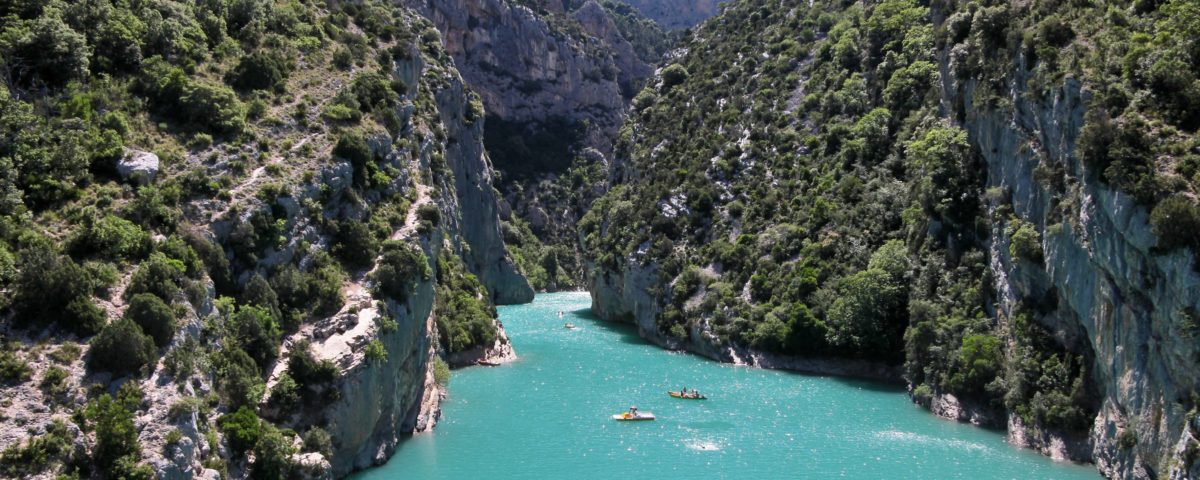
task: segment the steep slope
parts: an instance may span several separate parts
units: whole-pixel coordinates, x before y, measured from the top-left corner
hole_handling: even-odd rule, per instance
[[[433,427],[447,367],[513,356],[492,304],[530,301],[533,292],[503,245],[490,161],[483,150],[483,106],[457,73],[436,29],[416,12],[384,2],[363,2],[327,9],[297,2],[224,9],[193,2],[153,2],[135,5],[49,3],[16,10],[6,7],[0,45],[9,87],[0,92],[0,167],[5,200],[0,209],[0,328],[4,415],[0,416],[0,477],[53,479],[58,473],[100,478],[326,478],[382,462],[404,434]]]
[[[653,72],[652,66],[667,48],[669,39],[661,29],[625,5],[609,1],[564,2],[560,0],[521,2],[510,0],[414,0],[407,3],[435,23],[443,35],[443,41],[468,83],[480,93],[487,115],[484,141],[502,180],[496,183],[502,194],[507,240],[519,246],[516,260],[537,289],[567,289],[583,284],[575,244],[574,225],[598,193],[617,130],[624,119],[627,102]]]
[[[617,184],[580,223],[595,311],[604,318],[634,322],[644,336],[670,348],[685,348],[714,358],[788,368],[904,378],[916,402],[953,419],[1008,427],[1010,440],[1060,458],[1095,462],[1103,475],[1115,478],[1191,478],[1198,471],[1196,343],[1192,340],[1200,293],[1194,256],[1197,246],[1195,103],[1200,58],[1195,51],[1195,2],[1082,6],[1052,3],[954,2],[926,8],[914,2],[793,5],[743,0],[699,28],[687,45],[634,101],[634,112],[622,132],[613,174]]]
[[[646,16],[652,19],[667,29],[679,29],[690,28],[719,13],[720,0],[626,0],[626,2],[638,9]]]

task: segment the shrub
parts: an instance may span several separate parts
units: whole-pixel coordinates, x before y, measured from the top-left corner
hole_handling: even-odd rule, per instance
[[[19,323],[43,326],[55,321],[62,327],[81,335],[91,335],[98,331],[104,322],[98,321],[94,305],[88,306],[93,285],[88,271],[68,257],[60,255],[46,244],[36,244],[20,252],[20,273],[17,279],[13,304]]]
[[[662,92],[669,92],[673,87],[683,83],[689,76],[688,70],[683,66],[679,64],[672,64],[663,69],[661,74],[662,78]]]
[[[331,437],[327,431],[319,427],[312,427],[303,435],[303,451],[319,453],[328,458],[332,458],[333,449]]]
[[[291,69],[288,61],[277,53],[262,50],[258,50],[247,56],[244,56],[230,73],[227,81],[236,88],[243,90],[263,90],[270,89],[279,90],[283,89]]]
[[[216,372],[217,384],[225,402],[233,409],[243,405],[252,405],[258,402],[263,390],[263,386],[258,367],[253,358],[239,347],[230,345],[221,350],[219,354],[213,356],[213,367]]]
[[[269,311],[253,305],[242,305],[230,319],[230,329],[237,343],[255,362],[259,369],[265,369],[272,360],[277,357],[281,336],[281,332],[276,319],[270,315]]]
[[[134,322],[148,335],[154,339],[156,345],[160,347],[166,346],[171,341],[177,329],[177,323],[173,309],[154,294],[142,293],[132,297],[123,317]]]
[[[973,334],[963,337],[961,346],[958,353],[958,367],[950,378],[947,386],[956,393],[975,394],[983,394],[986,385],[994,380],[998,373],[1002,371],[1003,361],[1000,338],[990,335]]]
[[[292,346],[288,353],[287,373],[292,377],[301,389],[310,389],[326,385],[336,379],[338,372],[337,366],[331,360],[318,360],[312,353],[309,342],[305,340],[298,342]]]
[[[173,301],[180,291],[179,284],[186,272],[186,267],[181,261],[172,259],[161,253],[155,252],[137,268],[131,277],[129,285],[125,292],[125,298],[131,298],[140,293],[151,293],[168,302]]]
[[[95,433],[96,442],[92,455],[93,462],[103,472],[115,472],[121,470],[129,470],[136,464],[140,451],[136,428],[133,421],[133,409],[140,402],[140,398],[124,398],[114,399],[107,394],[102,394],[99,398],[90,402],[85,411],[85,415]],[[127,465],[118,465],[123,462]]]
[[[1043,258],[1043,250],[1040,235],[1032,223],[1016,220],[1016,226],[1011,235],[1011,242],[1009,247],[1010,255],[1015,259],[1021,259],[1036,263],[1042,262]]]
[[[260,275],[255,273],[246,284],[242,296],[242,300],[244,304],[256,306],[263,308],[274,318],[278,320],[282,319],[278,298],[272,286]]]
[[[249,478],[256,480],[274,480],[293,477],[290,472],[292,466],[290,458],[294,451],[292,439],[285,435],[271,424],[263,422],[262,433],[254,448],[254,459]]]
[[[434,357],[434,361],[433,369],[435,381],[438,385],[443,387],[447,386],[450,380],[451,373],[448,365],[440,356]]]
[[[361,268],[370,265],[379,250],[379,243],[371,232],[366,223],[350,219],[342,221],[338,224],[333,253],[352,268]]]
[[[72,322],[71,330],[81,335],[87,336],[100,332],[107,322],[107,316],[105,311],[98,306],[89,297],[81,296],[73,299],[67,303],[65,310],[65,318]]]
[[[107,215],[101,218],[89,220],[84,228],[79,230],[72,241],[72,249],[75,253],[83,255],[96,254],[113,259],[132,259],[144,257],[151,250],[151,240],[149,235],[137,225],[127,220],[111,215]]]
[[[365,356],[369,361],[376,362],[386,362],[388,355],[387,350],[379,339],[372,339],[368,344],[365,351]]]
[[[440,209],[434,203],[426,203],[418,207],[417,213],[418,219],[422,222],[426,222],[433,227],[439,226],[441,217]]]
[[[47,426],[45,434],[31,438],[22,445],[11,445],[0,452],[0,474],[8,478],[31,478],[44,471],[55,462],[66,464],[71,463],[73,454],[72,445],[74,438],[67,425],[63,420],[55,419]],[[85,459],[76,459],[81,461]]]
[[[1200,253],[1200,206],[1197,202],[1182,194],[1177,194],[1162,201],[1151,211],[1150,222],[1153,233],[1159,238],[1158,247],[1165,250],[1171,250],[1179,248],[1190,248]]]
[[[378,296],[390,298],[400,302],[405,301],[418,279],[428,280],[432,271],[424,254],[415,246],[399,241],[389,241],[384,243],[382,257],[376,269],[370,277]]]
[[[244,454],[257,444],[263,433],[263,422],[250,406],[243,405],[232,413],[227,414],[218,419],[218,424],[222,432],[229,443],[230,448],[237,454]]]
[[[6,348],[0,351],[0,382],[5,384],[16,383],[23,383],[31,378],[32,371],[27,362],[21,357],[14,352]]]
[[[136,323],[124,317],[108,325],[91,341],[91,348],[90,363],[93,367],[120,375],[133,373],[153,361],[156,355],[154,340],[143,333],[142,329]]]

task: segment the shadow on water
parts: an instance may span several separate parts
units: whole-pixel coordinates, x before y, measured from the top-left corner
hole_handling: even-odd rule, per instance
[[[568,312],[572,315],[588,321],[595,327],[618,334],[618,341],[628,344],[638,345],[657,346],[639,335],[636,327],[631,324],[609,321],[602,319],[594,314],[590,308],[583,308]]]
[[[828,378],[849,387],[868,391],[884,393],[903,393],[907,391],[905,386],[902,383],[888,382],[877,380],[829,375]]]

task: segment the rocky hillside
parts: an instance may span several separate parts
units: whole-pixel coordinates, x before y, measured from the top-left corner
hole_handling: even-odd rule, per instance
[[[930,8],[914,1],[786,3],[743,0],[702,26],[634,100],[630,121],[623,127],[612,174],[618,183],[580,223],[595,311],[604,318],[635,322],[644,336],[666,347],[687,349],[725,361],[903,379],[916,402],[943,416],[1007,428],[1010,440],[1060,458],[1091,462],[1110,478],[1193,478],[1200,474],[1196,324],[1200,298],[1196,228],[1200,223],[1196,104],[1200,61],[1197,3],[1183,0],[1127,4],[1063,4],[1059,2],[935,2]]]
[[[533,293],[504,246],[491,166],[483,147],[484,106],[459,75],[434,26],[411,10],[384,2],[355,2],[329,8],[306,2],[40,2],[0,7],[0,60],[5,74],[0,92],[0,373],[0,476],[7,478],[329,478],[384,461],[405,433],[426,430],[437,420],[439,392],[451,365],[512,356],[492,304],[530,301]]]
[[[581,287],[582,273],[575,243],[574,225],[601,190],[608,157],[629,101],[653,72],[652,66],[668,48],[669,38],[659,27],[624,4],[607,0],[582,2],[494,0],[412,0],[408,4],[431,20],[443,34],[443,43],[470,86],[480,94],[488,116],[485,142],[502,180],[497,184],[504,200],[501,213],[506,222],[506,238],[516,247],[517,261],[536,288],[552,290]]]
[[[626,0],[626,2],[639,10],[646,16],[668,29],[683,29],[692,27],[719,13],[721,1],[717,0]]]

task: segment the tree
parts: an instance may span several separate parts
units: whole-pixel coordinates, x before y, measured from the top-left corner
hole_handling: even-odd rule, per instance
[[[126,310],[124,317],[134,322],[148,335],[153,338],[156,345],[160,347],[166,346],[174,336],[177,329],[177,324],[174,312],[172,308],[155,295],[147,293],[140,293],[132,297]]]
[[[95,433],[96,442],[92,455],[92,460],[102,474],[111,478],[125,478],[119,473],[133,471],[137,471],[136,464],[140,456],[140,447],[133,419],[133,411],[141,398],[126,398],[114,399],[106,393],[89,403],[85,411],[85,415]]]
[[[131,278],[125,293],[126,298],[131,298],[140,293],[151,293],[168,302],[173,301],[180,291],[178,283],[185,276],[186,268],[182,262],[170,258],[159,252],[155,252],[144,262],[138,266]]]
[[[885,356],[894,355],[903,328],[901,311],[903,307],[903,290],[893,282],[889,274],[881,269],[869,269],[844,278],[839,289],[840,295],[829,310],[828,319],[830,330],[829,339],[832,344],[848,347],[858,354],[870,356]]]
[[[384,242],[382,257],[375,271],[371,277],[377,291],[383,296],[400,301],[405,301],[418,279],[428,280],[432,271],[427,259],[421,251],[414,246],[404,242],[394,241]]]
[[[1153,233],[1159,238],[1158,247],[1167,251],[1179,248],[1190,248],[1200,253],[1200,204],[1183,194],[1176,194],[1160,202],[1151,212],[1150,221]]]
[[[954,392],[964,394],[983,394],[987,384],[993,381],[1001,370],[1003,363],[1000,339],[994,336],[985,334],[974,334],[963,337],[957,360],[959,367],[955,370],[948,383],[948,387]]]
[[[17,21],[13,26],[7,26],[0,37],[0,56],[19,74],[17,80],[26,85],[45,84],[54,87],[64,86],[68,81],[86,78],[88,71],[89,58],[91,53],[84,35],[74,31],[63,21],[61,13],[53,14],[46,12],[35,19]]]
[[[265,369],[270,362],[275,359],[278,353],[281,333],[277,320],[265,309],[251,305],[242,305],[230,319],[231,329],[234,338],[245,352],[252,358],[260,369]]]
[[[662,78],[662,85],[661,89],[664,93],[670,91],[673,87],[683,83],[689,76],[688,70],[683,66],[679,64],[671,64],[662,70],[661,76]]]
[[[262,436],[263,422],[250,406],[243,405],[234,412],[224,415],[218,420],[218,424],[229,443],[230,448],[237,454],[243,454],[253,448]]]
[[[91,342],[91,351],[90,364],[99,369],[109,371],[117,375],[123,375],[135,372],[155,359],[156,355],[154,340],[143,332],[140,326],[127,318],[122,318],[106,326]]]
[[[269,89],[278,90],[283,89],[291,69],[288,61],[276,53],[262,50],[258,50],[242,58],[229,75],[229,83],[236,88],[243,90],[265,90]]]

